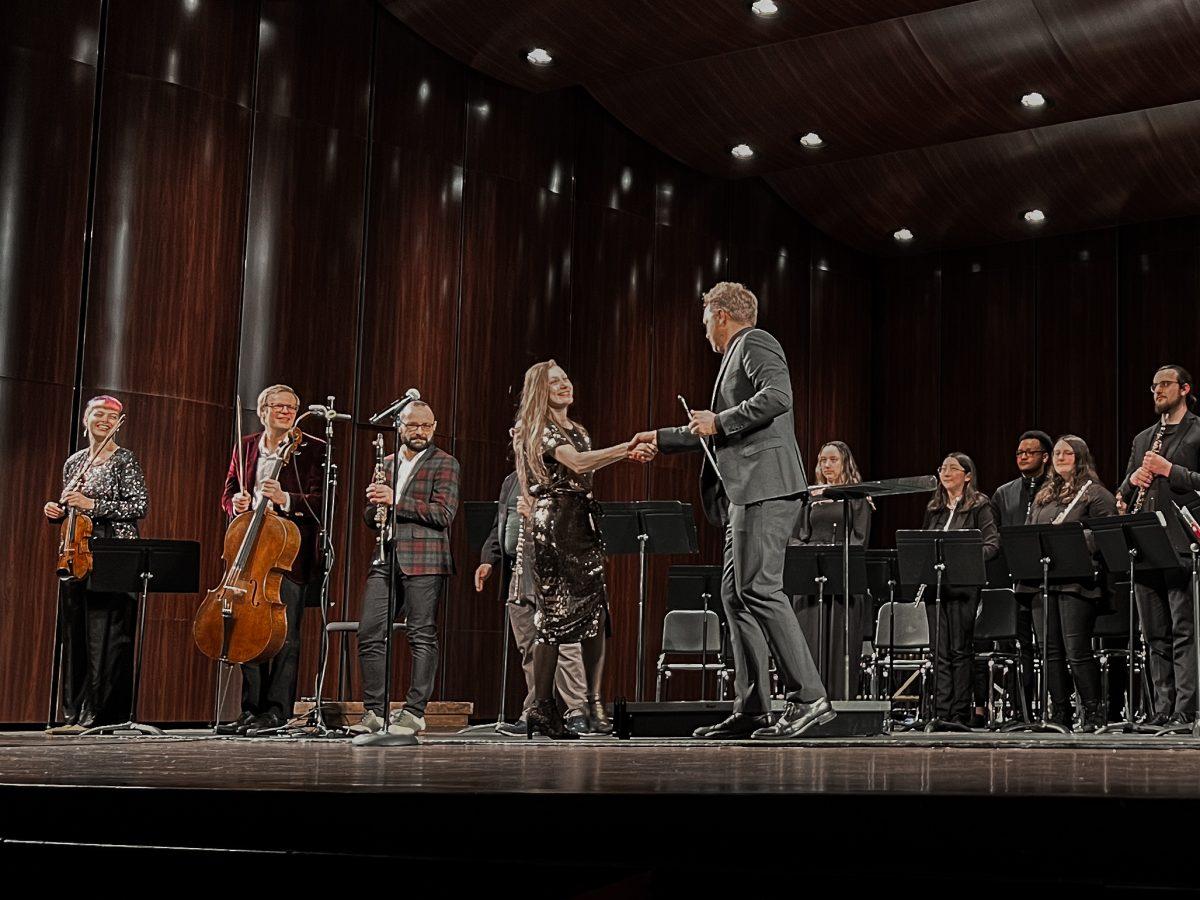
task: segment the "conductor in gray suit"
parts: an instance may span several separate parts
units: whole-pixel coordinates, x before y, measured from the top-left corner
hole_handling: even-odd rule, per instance
[[[708,343],[723,357],[708,410],[692,411],[688,426],[642,432],[634,439],[665,453],[702,450],[705,443],[715,460],[706,451],[699,481],[703,504],[708,521],[725,529],[722,599],[730,631],[735,668],[735,699],[732,716],[714,726],[697,729],[695,736],[709,739],[794,737],[835,717],[807,643],[783,589],[784,552],[801,509],[800,493],[807,487],[795,434],[791,383],[786,358],[778,340],[757,327],[757,297],[742,284],[721,281],[703,296],[703,322]],[[768,661],[771,647],[787,691],[787,706],[778,720],[771,724]]]

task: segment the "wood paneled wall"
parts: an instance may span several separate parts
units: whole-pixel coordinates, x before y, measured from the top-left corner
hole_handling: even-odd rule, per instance
[[[758,180],[730,182],[696,174],[637,139],[580,90],[530,96],[473,72],[425,44],[369,0],[224,3],[63,0],[52,14],[34,0],[15,0],[0,10],[0,182],[7,243],[0,243],[0,464],[17,486],[0,500],[7,521],[21,523],[0,576],[0,722],[37,722],[46,709],[54,601],[51,530],[42,524],[39,507],[57,490],[61,461],[77,445],[79,404],[102,390],[122,397],[131,416],[123,439],[143,460],[152,497],[144,535],[201,540],[205,583],[216,581],[224,522],[217,503],[228,457],[235,395],[251,415],[255,396],[266,383],[291,383],[307,405],[331,395],[356,421],[337,429],[340,485],[334,616],[355,619],[371,541],[357,516],[370,467],[371,414],[414,385],[438,413],[438,441],[463,463],[463,499],[493,499],[510,464],[506,434],[525,367],[550,356],[565,365],[577,384],[577,415],[604,445],[650,426],[679,422],[676,393],[704,407],[719,362],[702,338],[698,294],[718,279],[744,280],[761,298],[760,324],[778,335],[791,359],[801,441],[809,467],[819,440],[842,437],[867,456],[870,401],[867,378],[872,262],[817,234]],[[453,535],[457,566],[442,612],[443,697],[474,700],[480,716],[494,715],[498,700],[501,613],[490,590],[477,596],[470,583],[475,564],[461,516]],[[205,720],[211,707],[212,666],[194,650],[189,629],[198,596],[155,596],[149,617],[142,717],[159,721]],[[597,478],[600,499],[676,498],[696,502],[697,458],[614,466]],[[633,694],[637,564],[622,558],[609,571],[615,630],[605,681],[608,696]],[[667,564],[654,560],[646,629],[650,665],[658,649]],[[308,613],[300,690],[310,693],[320,622]],[[703,555],[685,561],[717,561],[720,536],[701,522]],[[524,693],[514,661],[508,708]],[[397,657],[396,687],[407,682],[407,652]]]

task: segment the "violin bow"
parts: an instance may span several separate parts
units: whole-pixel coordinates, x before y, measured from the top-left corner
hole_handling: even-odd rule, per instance
[[[239,394],[236,398],[235,420],[236,426],[236,445],[235,449],[238,466],[238,479],[239,493],[245,494],[245,466],[242,421],[242,405]]]

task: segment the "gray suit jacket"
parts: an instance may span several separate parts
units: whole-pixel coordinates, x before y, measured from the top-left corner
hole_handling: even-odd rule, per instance
[[[807,486],[795,433],[790,375],[782,346],[767,332],[751,327],[734,335],[724,356],[712,397],[710,409],[717,414],[718,434],[707,440],[716,457],[720,478],[705,457],[700,476],[701,496],[708,520],[717,526],[725,523],[728,503],[743,505],[800,494]],[[684,427],[658,429],[657,436],[659,450],[665,453],[701,450],[701,440]]]

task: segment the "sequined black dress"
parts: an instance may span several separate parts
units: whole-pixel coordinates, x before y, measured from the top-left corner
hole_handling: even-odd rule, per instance
[[[125,721],[130,713],[134,624],[134,598],[132,594],[92,592],[86,581],[63,584],[61,592],[62,640],[62,710],[67,723],[89,726]],[[148,497],[143,471],[132,451],[119,447],[108,460],[93,467],[79,489],[96,504],[87,514],[93,519],[95,537],[138,538],[138,520],[147,515]],[[81,468],[89,455],[86,449],[69,457],[63,467],[64,487]]]
[[[604,547],[599,528],[599,508],[592,496],[592,474],[576,475],[554,458],[554,450],[568,443],[581,453],[591,450],[591,440],[585,429],[577,425],[564,429],[548,422],[543,433],[542,450],[549,483],[535,483],[532,473],[527,474],[534,505],[532,517],[523,521],[523,535],[519,544],[516,579],[529,585],[536,607],[534,622],[539,643],[572,644],[594,637],[609,626],[604,567]]]

